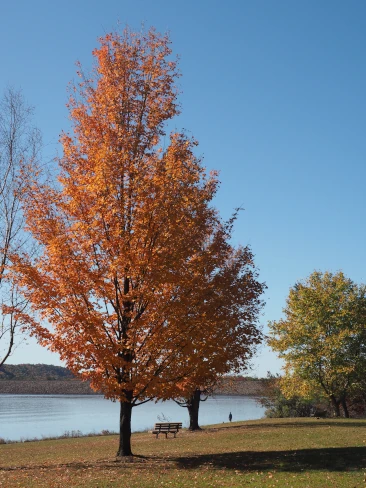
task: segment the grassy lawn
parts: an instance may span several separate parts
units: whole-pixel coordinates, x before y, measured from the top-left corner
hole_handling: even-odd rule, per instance
[[[207,427],[202,432],[192,433],[183,430],[175,439],[162,437],[157,439],[150,433],[133,434],[132,439],[134,459],[116,460],[117,436],[92,437],[0,445],[0,487],[46,487],[168,487],[281,487],[321,488],[325,487],[354,488],[366,487],[366,420],[266,419]]]

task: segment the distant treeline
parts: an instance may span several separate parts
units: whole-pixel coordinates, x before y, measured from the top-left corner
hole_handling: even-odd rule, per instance
[[[66,368],[59,366],[43,364],[25,364],[13,365],[5,364],[0,367],[0,381],[9,380],[68,380],[75,379],[74,375]]]
[[[222,378],[215,389],[213,394],[222,395],[245,395],[260,396],[264,394],[266,380],[251,377],[247,376],[227,376]]]
[[[7,364],[0,367],[0,394],[97,394],[89,386],[88,382],[83,382],[78,379],[66,368],[59,366],[40,364],[29,364],[11,365]],[[234,376],[229,376],[222,379],[213,393],[219,395],[262,395],[264,390],[262,380],[250,377]]]

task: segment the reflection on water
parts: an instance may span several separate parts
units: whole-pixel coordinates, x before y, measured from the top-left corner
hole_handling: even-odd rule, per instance
[[[119,419],[119,404],[106,399],[102,396],[72,395],[8,395],[2,394],[0,398],[0,438],[15,440],[46,436],[58,436],[63,434],[67,431],[80,431],[84,433],[99,432],[103,430],[117,431]],[[264,410],[253,397],[237,396],[215,396],[200,404],[200,425],[228,422],[229,411],[233,416],[233,421],[238,420],[258,419],[263,416]],[[188,426],[188,414],[187,409],[180,407],[173,401],[154,403],[150,402],[134,408],[132,416],[132,431],[151,429],[154,423],[164,418],[173,421],[182,421],[184,427]]]

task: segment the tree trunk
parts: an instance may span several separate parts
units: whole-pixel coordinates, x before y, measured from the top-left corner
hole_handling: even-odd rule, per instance
[[[340,400],[336,400],[336,399],[334,395],[330,395],[331,400],[333,405],[334,411],[334,413],[336,417],[340,417]]]
[[[201,393],[200,389],[196,389],[187,403],[187,406],[189,414],[190,421],[189,430],[193,431],[197,430],[201,430],[198,423],[199,408],[200,402]]]
[[[131,424],[132,406],[131,402],[121,401],[120,404],[120,429],[119,446],[117,454],[118,457],[131,456],[133,455],[131,449]]]
[[[341,398],[341,402],[344,413],[345,418],[349,418],[349,416],[350,418],[348,409],[347,405],[346,400],[343,396],[342,400]]]

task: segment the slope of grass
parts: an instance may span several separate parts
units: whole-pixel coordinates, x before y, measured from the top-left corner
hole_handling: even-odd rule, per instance
[[[30,488],[47,487],[147,487],[152,488],[165,486],[174,487],[273,487],[314,488],[333,487],[346,488],[365,487],[366,459],[366,420],[269,419],[207,427],[202,432],[192,433],[183,430],[176,438],[156,438],[150,433],[134,434],[132,439],[135,458],[123,460],[114,458],[117,447],[117,436],[93,437],[0,445],[0,486],[8,488],[17,486]]]

